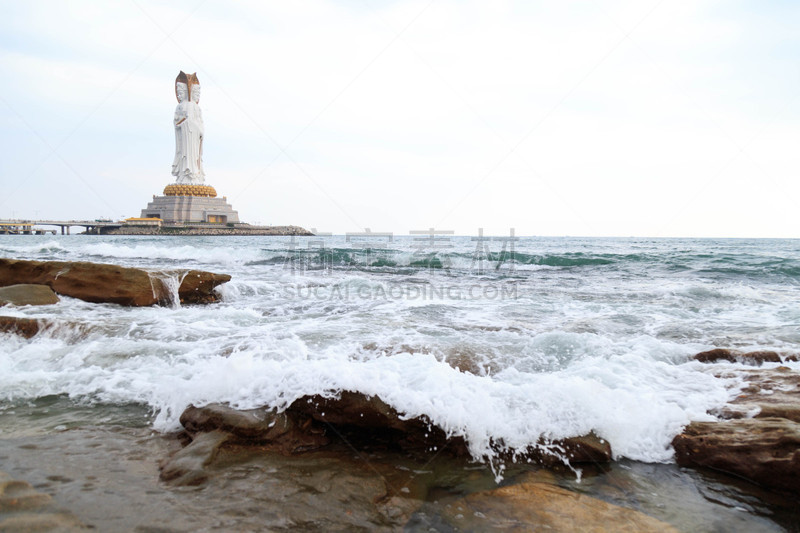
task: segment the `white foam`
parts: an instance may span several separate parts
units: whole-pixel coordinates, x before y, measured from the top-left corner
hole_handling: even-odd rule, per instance
[[[426,416],[449,434],[465,437],[475,458],[492,458],[494,441],[519,450],[536,443],[542,436],[553,439],[581,435],[593,431],[610,442],[616,456],[646,461],[669,461],[672,456],[670,441],[688,421],[708,419],[707,411],[724,403],[731,395],[722,382],[690,365],[673,365],[632,354],[612,357],[585,357],[559,371],[544,373],[523,372],[511,366],[491,376],[479,376],[457,371],[432,354],[400,353],[393,356],[357,360],[335,346],[320,350],[309,346],[295,335],[279,335],[276,330],[258,335],[258,325],[248,328],[256,342],[229,342],[225,337],[146,340],[139,338],[116,339],[110,351],[108,339],[93,338],[73,346],[48,337],[32,343],[12,342],[0,355],[0,364],[8,370],[0,380],[4,398],[65,394],[93,397],[112,402],[142,402],[158,410],[155,427],[164,431],[178,428],[178,416],[190,403],[227,402],[242,409],[266,405],[283,408],[304,395],[350,390],[378,396],[408,417]],[[229,356],[213,353],[227,343]]]

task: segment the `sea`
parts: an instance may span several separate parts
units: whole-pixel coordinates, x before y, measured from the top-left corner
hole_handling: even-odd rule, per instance
[[[187,406],[221,402],[243,409],[267,406],[283,409],[302,396],[350,390],[377,396],[408,418],[424,416],[452,436],[464,437],[474,462],[486,465],[498,484],[504,477],[503,451],[593,432],[610,443],[615,459],[640,464],[674,464],[673,438],[691,421],[713,420],[712,412],[734,397],[743,385],[735,379],[715,378],[712,366],[693,361],[693,354],[716,347],[800,353],[800,240],[603,238],[456,235],[432,230],[408,235],[373,233],[300,237],[0,236],[0,256],[23,259],[109,263],[149,269],[156,278],[176,269],[198,269],[231,275],[231,281],[219,287],[219,304],[182,306],[175,297],[167,306],[135,308],[89,303],[63,296],[57,306],[4,308],[1,314],[47,319],[60,324],[29,340],[5,334],[0,340],[0,437],[66,429],[83,424],[139,424],[164,435],[180,429],[179,416]]]

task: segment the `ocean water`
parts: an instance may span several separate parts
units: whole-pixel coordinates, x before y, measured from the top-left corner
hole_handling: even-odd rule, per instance
[[[179,428],[179,416],[186,406],[224,401],[242,409],[266,405],[283,408],[304,395],[351,390],[376,395],[409,417],[425,416],[448,433],[465,437],[474,459],[490,463],[503,448],[523,449],[540,441],[594,433],[609,441],[616,458],[652,463],[673,462],[672,438],[690,421],[713,419],[707,412],[735,396],[740,383],[712,377],[713,367],[692,361],[693,354],[714,347],[800,352],[800,240],[722,240],[559,238],[477,239],[469,236],[191,237],[74,236],[0,236],[0,256],[24,259],[105,262],[152,269],[194,268],[230,274],[233,279],[219,288],[222,302],[212,305],[127,308],[63,298],[57,306],[2,309],[4,315],[51,319],[64,324],[28,340],[6,335],[0,339],[0,432],[20,432],[35,425],[21,415],[23,407],[57,402],[61,413],[47,422],[64,427],[85,421],[142,424],[164,433]]]

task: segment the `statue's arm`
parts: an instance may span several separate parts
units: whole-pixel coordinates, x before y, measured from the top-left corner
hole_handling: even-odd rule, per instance
[[[176,109],[175,114],[174,121],[175,127],[181,124],[186,120],[188,115],[183,105],[179,104]]]

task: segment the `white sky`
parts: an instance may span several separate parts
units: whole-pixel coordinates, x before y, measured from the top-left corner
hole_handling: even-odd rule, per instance
[[[53,2],[0,1],[0,217],[91,219],[135,216],[172,180],[174,80],[179,70],[197,73],[203,88],[201,103],[205,121],[204,163],[207,182],[228,198],[245,222],[295,225],[336,233],[363,231],[455,230],[459,234],[506,234],[512,226],[518,235],[800,237],[800,149],[800,3],[785,1],[460,1],[434,0],[386,2],[313,1]]]

